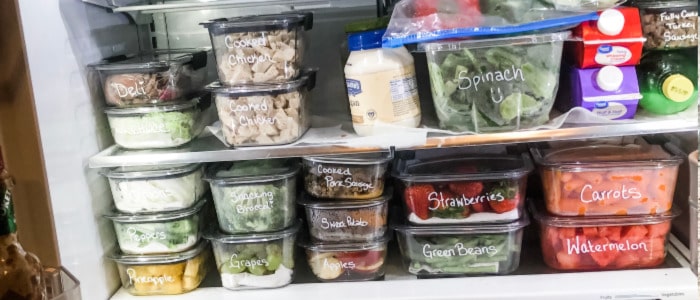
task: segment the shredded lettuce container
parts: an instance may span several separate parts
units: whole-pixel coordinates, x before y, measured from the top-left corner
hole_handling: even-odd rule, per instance
[[[561,59],[564,41],[571,35],[569,31],[563,32],[534,34],[522,36],[456,41],[444,41],[420,44],[419,48],[426,51],[433,101],[441,128],[458,132],[501,132],[531,128],[547,123],[558,90]]]
[[[121,107],[125,106],[160,103],[179,100],[202,88],[207,83],[206,68],[208,56],[207,51],[192,49],[180,49],[178,50],[159,50],[128,57],[106,60],[90,66],[99,73],[105,98],[106,105]]]
[[[510,223],[496,224],[480,224],[441,226],[417,226],[398,224],[394,226],[405,267],[409,273],[428,278],[433,277],[464,275],[499,275],[513,273],[519,266],[522,243],[523,228],[529,224],[528,216],[524,215],[520,219]]]
[[[249,234],[245,235],[227,235],[213,228],[205,234],[205,238],[211,240],[217,267],[220,274],[223,287],[232,290],[276,288],[285,286],[292,282],[295,267],[294,257],[296,237],[301,225],[299,220],[290,227],[278,232]]]
[[[365,242],[378,239],[384,235],[387,229],[387,220],[389,201],[391,197],[391,190],[387,190],[385,194],[378,198],[361,201],[344,200],[340,201],[325,201],[304,195],[299,202],[305,208],[306,218],[311,239],[316,242],[331,242],[335,243],[350,242]]]
[[[194,247],[200,239],[200,232],[202,221],[200,214],[207,200],[203,198],[191,207],[181,210],[163,213],[153,213],[131,214],[114,211],[104,217],[112,220],[120,250],[127,254],[165,254],[181,252]]]
[[[295,79],[300,73],[305,50],[308,46],[306,31],[312,29],[313,17],[312,13],[287,13],[283,14],[262,15],[216,19],[200,24],[208,29],[217,62],[217,67],[220,81],[226,85],[234,85],[268,83],[280,83]]]
[[[389,152],[380,152],[378,153],[371,153],[324,156],[309,156],[303,158],[303,166],[304,186],[307,193],[316,198],[360,200],[377,198],[383,194],[388,166],[394,156]]]
[[[192,249],[182,252],[170,254],[148,255],[140,255],[126,254],[117,250],[107,256],[116,263],[123,288],[132,295],[139,296],[172,295],[187,293],[197,288],[206,276],[210,253],[209,241],[201,241]]]
[[[225,86],[218,82],[213,83],[207,86],[207,90],[211,91],[214,96],[225,143],[232,147],[278,145],[292,143],[300,139],[310,126],[310,99],[310,92],[315,86],[316,75],[315,70],[309,70],[296,79],[284,83],[235,86]]]
[[[521,155],[481,156],[442,158],[423,160],[397,161],[392,177],[398,179],[396,185],[400,192],[406,217],[409,222],[416,225],[463,224],[471,223],[510,222],[517,220],[524,214],[524,206],[527,184],[527,175],[534,169],[528,154]]]
[[[116,144],[123,148],[130,149],[152,149],[177,147],[185,144],[193,140],[196,134],[196,124],[200,114],[200,110],[197,106],[199,99],[187,101],[181,101],[158,104],[105,109],[112,135]]]
[[[313,273],[319,281],[326,282],[345,282],[374,280],[384,276],[385,270],[385,263],[387,251],[388,235],[385,235],[376,240],[365,242],[318,243],[314,243],[307,241],[300,244],[305,249],[307,261]]]
[[[225,162],[212,165],[207,168],[206,179],[210,184],[214,200],[220,230],[226,233],[233,234],[278,231],[293,225],[296,215],[297,177],[300,167],[298,161],[294,159],[271,159],[248,161]]]
[[[116,210],[127,213],[162,212],[185,209],[191,206],[206,193],[207,188],[203,180],[203,169],[201,164],[186,164],[182,165],[143,166],[133,167],[119,167],[103,170],[100,174],[108,178]]]

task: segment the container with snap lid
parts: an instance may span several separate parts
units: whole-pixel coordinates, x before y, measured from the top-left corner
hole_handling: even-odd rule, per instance
[[[179,100],[202,88],[207,83],[206,72],[208,52],[195,49],[182,49],[178,50],[157,50],[152,52],[142,53],[136,56],[112,58],[89,66],[99,72],[106,103],[110,106],[124,106],[159,103]]]
[[[389,152],[320,156],[303,157],[303,166],[304,186],[307,193],[316,198],[361,200],[366,199],[371,199],[379,197],[384,193],[385,179],[389,163],[394,156]]]
[[[198,119],[201,112],[197,106],[199,99],[194,99],[189,101],[181,101],[156,104],[105,109],[111,132],[116,144],[123,148],[130,149],[139,149],[170,148],[183,145],[194,139]]]
[[[262,146],[288,144],[299,140],[310,126],[310,118],[309,113],[310,107],[309,92],[315,85],[315,70],[309,70],[296,79],[285,83],[275,84],[265,84],[229,87],[216,83],[211,84],[206,88],[211,91],[214,97],[226,144],[233,147],[248,146]]]
[[[300,167],[297,159],[270,159],[266,160],[224,162],[209,166],[206,175],[206,179],[210,184],[217,213],[220,230],[227,233],[234,234],[260,232],[279,231],[292,225],[296,215],[297,177]]]
[[[341,282],[374,280],[384,276],[385,270],[385,264],[389,235],[387,234],[375,240],[366,242],[349,242],[345,241],[338,243],[313,243],[309,241],[304,241],[301,245],[306,251],[306,255],[307,261],[313,273],[317,279],[323,282]]]
[[[132,295],[139,296],[172,295],[187,293],[197,288],[206,276],[210,257],[210,251],[209,242],[202,240],[195,247],[189,250],[177,253],[152,255],[140,255],[126,254],[117,250],[107,256],[116,263],[123,288]]]
[[[184,209],[193,205],[206,191],[206,186],[202,180],[203,171],[201,164],[186,164],[181,165],[138,166],[134,167],[118,167],[104,170],[100,173],[108,178],[115,206],[117,210],[128,213],[151,212],[161,212]]]
[[[260,83],[281,83],[295,79],[300,73],[305,50],[308,45],[306,31],[312,29],[313,17],[312,13],[286,13],[282,14],[260,15],[211,20],[200,24],[208,28],[217,63],[219,79],[223,85],[234,85]]]
[[[670,50],[682,48],[690,48],[698,46],[698,2],[693,0],[668,0],[664,1],[652,0],[636,0],[631,4],[639,8],[644,33],[647,39],[645,44],[645,48],[651,50]]]
[[[278,232],[232,235],[224,234],[213,228],[205,234],[205,238],[211,240],[217,267],[220,274],[223,287],[232,290],[254,289],[283,287],[292,282],[295,266],[294,256],[296,237],[301,225],[299,220],[291,226]]]
[[[203,198],[187,209],[162,213],[149,213],[131,214],[115,211],[104,216],[113,222],[120,250],[128,254],[161,254],[182,252],[195,246],[200,238],[200,226],[202,222],[200,213],[207,201]]]

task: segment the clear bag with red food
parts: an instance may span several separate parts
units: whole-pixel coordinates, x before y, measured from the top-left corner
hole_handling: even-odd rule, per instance
[[[541,206],[530,205],[534,217],[540,225],[540,234],[542,253],[545,264],[554,269],[572,271],[587,271],[649,268],[661,265],[665,260],[666,254],[667,236],[670,232],[672,219],[680,213],[675,210],[655,215],[600,217],[568,217],[554,216],[545,212]]]

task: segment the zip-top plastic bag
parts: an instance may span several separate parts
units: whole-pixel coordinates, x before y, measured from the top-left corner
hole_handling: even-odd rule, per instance
[[[383,38],[383,47],[397,47],[407,44],[426,42],[447,39],[460,39],[479,36],[509,35],[527,32],[550,30],[562,30],[574,27],[583,22],[594,20],[598,18],[596,11],[614,7],[624,3],[624,0],[402,0],[395,5],[387,30]]]

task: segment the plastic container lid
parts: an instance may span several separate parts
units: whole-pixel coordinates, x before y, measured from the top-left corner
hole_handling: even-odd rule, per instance
[[[207,51],[196,49],[175,49],[171,50],[158,50],[151,52],[147,52],[136,55],[126,56],[120,56],[106,59],[98,63],[88,65],[98,71],[117,71],[124,72],[133,71],[137,72],[156,71],[154,72],[167,71],[174,64],[184,64],[191,63],[194,70],[198,69],[206,66],[207,60]]]
[[[674,207],[672,210],[660,214],[650,215],[601,216],[555,216],[545,212],[541,205],[535,205],[533,199],[530,199],[530,209],[535,219],[542,224],[547,226],[562,227],[588,227],[611,226],[640,225],[656,224],[670,220],[679,215],[680,211]]]
[[[245,183],[253,183],[273,181],[290,178],[296,176],[300,169],[300,165],[296,159],[272,159],[268,160],[260,160],[229,162],[223,162],[211,165],[207,168],[204,180],[217,185]]]
[[[392,175],[393,177],[410,182],[439,182],[473,180],[487,180],[517,178],[523,177],[534,169],[532,162],[527,153],[520,156],[509,155],[503,156],[485,156],[462,158],[445,158],[424,162],[419,160],[411,161],[400,161]]]
[[[663,165],[678,165],[683,162],[683,157],[677,154],[681,151],[668,143],[664,146],[675,153],[670,154],[659,145],[640,145],[632,144],[627,146],[605,145],[585,146],[562,149],[558,150],[554,149],[547,150],[531,149],[532,154],[538,164],[549,167],[579,167],[591,164],[613,167],[629,166],[630,167],[639,167],[641,163],[647,163]]]
[[[352,165],[373,165],[387,163],[394,158],[391,152],[375,152],[373,153],[366,153],[354,154],[340,155],[318,156],[311,156],[303,157],[304,161],[319,163],[347,164]]]
[[[693,96],[695,87],[692,81],[687,77],[683,75],[679,74],[673,74],[666,78],[663,82],[662,87],[662,91],[665,97],[672,101],[677,102],[684,102],[688,100]]]
[[[283,94],[298,90],[302,87],[306,87],[307,90],[312,90],[315,86],[317,69],[305,69],[298,79],[283,83],[277,84],[257,84],[233,86],[228,86],[222,85],[219,81],[211,83],[204,88],[216,94],[224,94],[233,97],[239,97],[261,95],[274,95]]]
[[[390,231],[387,231],[384,235],[375,240],[364,242],[327,242],[313,242],[308,239],[305,239],[297,244],[309,250],[316,251],[332,251],[339,252],[360,251],[371,250],[386,246],[391,237]]]
[[[100,171],[100,174],[111,179],[141,179],[146,178],[178,176],[192,173],[200,168],[202,164],[193,164],[164,165],[144,166],[118,167]]]
[[[301,27],[305,30],[310,30],[313,25],[313,15],[310,11],[306,13],[290,13],[276,14],[248,16],[228,18],[216,19],[201,23],[200,24],[209,29],[212,34],[220,34],[240,32],[249,32],[268,31]]]
[[[377,198],[359,201],[357,200],[347,200],[335,201],[322,200],[313,197],[307,194],[305,194],[297,201],[299,204],[312,209],[328,210],[349,209],[356,209],[365,208],[382,205],[389,201],[393,192],[391,188],[387,187],[384,191],[383,195]]]
[[[566,41],[571,35],[571,31],[562,31],[564,32],[536,34],[521,36],[484,39],[479,39],[456,41],[433,42],[427,43],[422,43],[418,45],[418,50],[429,51],[454,51],[458,49],[465,49],[486,48],[506,46],[513,46],[561,42]]]
[[[231,244],[235,244],[256,243],[272,241],[289,237],[297,233],[301,227],[301,221],[297,220],[293,225],[283,230],[274,232],[247,234],[236,234],[238,235],[225,234],[220,231],[217,226],[213,226],[202,236],[206,239],[222,243]]]
[[[147,223],[162,222],[183,219],[199,213],[207,201],[206,197],[203,197],[189,208],[174,211],[162,212],[134,213],[125,213],[114,210],[109,214],[103,216],[109,219],[121,223]]]
[[[611,92],[615,92],[621,87],[624,80],[624,75],[621,69],[615,66],[605,66],[598,71],[596,77],[596,82],[599,87],[604,91]]]
[[[382,38],[387,29],[380,29],[378,30],[368,31],[350,34],[348,37],[348,49],[351,51],[355,51],[382,48]]]
[[[615,9],[607,9],[601,13],[597,22],[597,27],[600,32],[606,35],[611,36],[616,36],[620,34],[624,28],[625,24],[625,17],[619,10]]]
[[[185,261],[193,258],[200,254],[203,251],[207,249],[209,242],[201,239],[195,247],[186,251],[177,253],[170,254],[140,255],[126,254],[117,249],[115,249],[112,253],[107,255],[107,257],[119,263],[130,265],[153,264],[167,264]]]
[[[530,221],[526,214],[522,214],[524,215],[519,219],[509,223],[495,224],[467,224],[454,226],[450,225],[428,226],[424,225],[416,226],[405,224],[396,224],[392,226],[393,229],[400,232],[415,235],[458,235],[473,234],[496,233],[506,233],[515,231],[523,228],[530,224]]]
[[[199,98],[196,99],[183,101],[171,102],[166,102],[154,104],[140,105],[136,106],[114,107],[107,108],[103,111],[108,115],[127,115],[144,114],[160,112],[166,112],[181,111],[189,109],[195,107],[199,102]]]

